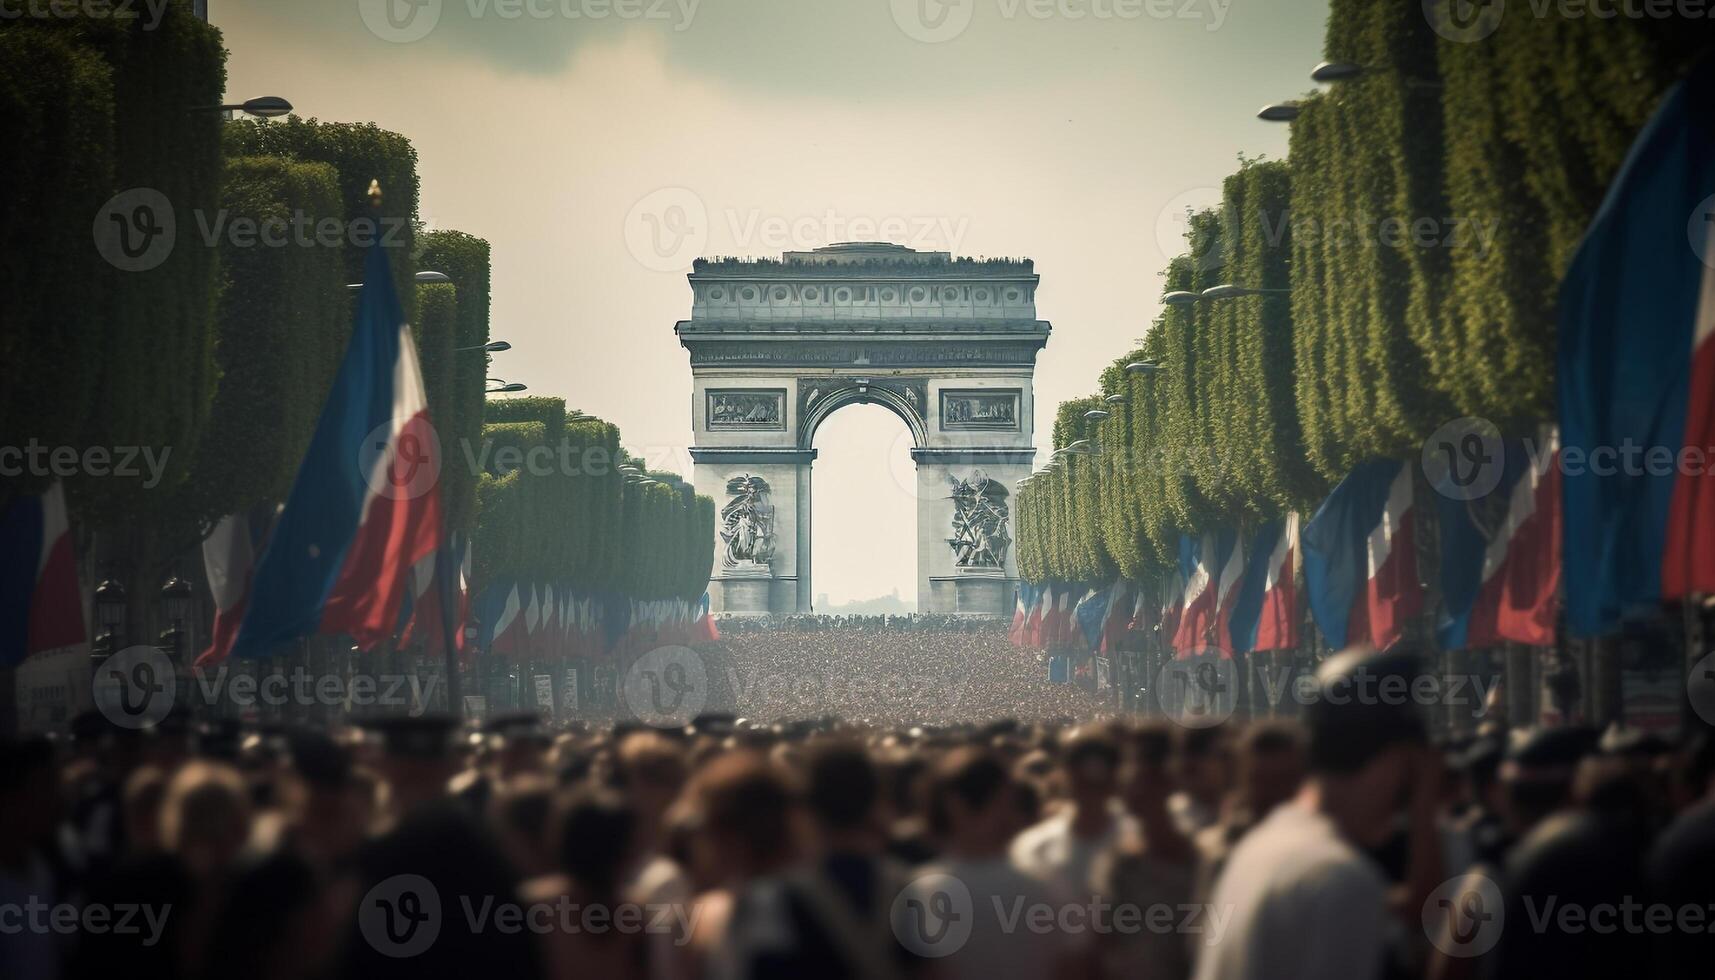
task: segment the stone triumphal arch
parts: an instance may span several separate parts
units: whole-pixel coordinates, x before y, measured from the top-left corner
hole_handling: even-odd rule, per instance
[[[1030,471],[1033,447],[1033,368],[1051,330],[1035,311],[1037,277],[1029,260],[970,260],[883,243],[849,243],[785,254],[781,260],[699,259],[688,278],[693,292],[692,316],[675,327],[693,372],[695,488],[716,500],[719,511],[711,599],[716,612],[785,613],[811,611],[811,476],[816,426],[845,405],[868,402],[888,407],[910,427],[916,471],[919,611],[1009,616],[1017,577],[1012,489]]]

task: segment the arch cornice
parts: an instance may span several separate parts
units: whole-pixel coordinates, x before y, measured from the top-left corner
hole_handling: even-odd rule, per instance
[[[928,423],[925,410],[927,390],[923,379],[808,378],[798,381],[799,401],[797,443],[800,449],[808,450],[813,447],[815,432],[823,421],[841,408],[853,404],[878,404],[890,410],[905,422],[911,432],[915,448],[928,445]]]

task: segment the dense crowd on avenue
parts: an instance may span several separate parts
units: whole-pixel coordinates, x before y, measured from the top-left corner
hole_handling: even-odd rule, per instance
[[[1068,721],[1090,717],[1100,706],[1088,693],[1070,684],[1049,684],[1046,662],[1037,654],[1010,646],[1003,623],[954,620],[958,628],[948,631],[931,626],[825,621],[800,629],[768,630],[728,629],[740,620],[723,621],[721,643],[698,649],[709,673],[710,705],[730,710],[740,717],[776,722],[836,715],[863,724],[902,728],[960,720]]]
[[[764,722],[708,710],[679,724],[547,727],[533,714],[498,716],[476,727],[434,714],[395,716],[330,731],[169,723],[135,731],[83,716],[67,738],[28,737],[0,744],[0,962],[7,980],[201,978],[289,980],[470,977],[682,980],[798,977],[1099,980],[1266,978],[1707,977],[1715,912],[1715,743],[1701,732],[1673,744],[1620,729],[1482,730],[1453,744],[1430,739],[1419,707],[1385,695],[1420,669],[1411,654],[1352,651],[1324,662],[1299,719],[1193,728],[1158,720],[1098,719],[1063,725],[1002,718],[1002,701],[946,703],[938,723],[839,720],[821,703],[796,722]],[[812,648],[782,636],[765,648],[802,665]]]
[[[751,616],[729,616],[719,620],[719,627],[723,635],[729,633],[828,632],[842,630],[944,632],[988,632],[994,628],[992,621],[979,618],[923,613],[903,614],[802,614]]]

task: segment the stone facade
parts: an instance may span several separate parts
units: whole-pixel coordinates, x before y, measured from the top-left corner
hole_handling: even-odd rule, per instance
[[[1036,355],[1047,342],[1051,325],[1036,318],[1034,298],[1038,279],[1029,260],[968,260],[881,243],[854,243],[786,254],[782,260],[699,260],[688,278],[693,292],[692,316],[675,327],[692,363],[695,488],[726,506],[730,481],[748,476],[766,481],[773,507],[773,554],[765,569],[716,567],[710,593],[715,611],[788,613],[811,611],[810,505],[814,431],[820,422],[848,403],[879,403],[899,415],[910,429],[917,468],[919,611],[1009,616],[1017,571],[1013,548],[996,567],[960,566],[949,543],[956,521],[952,487],[981,475],[1008,491],[1030,471],[1034,451],[1032,379]],[[1016,539],[1013,528],[990,538]]]

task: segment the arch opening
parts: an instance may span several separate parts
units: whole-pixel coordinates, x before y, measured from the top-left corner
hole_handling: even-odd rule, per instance
[[[862,404],[854,399],[829,407],[812,432],[818,455],[812,473],[810,528],[814,530],[810,564],[812,605],[817,613],[856,614],[916,612],[918,567],[916,471],[910,452],[918,437],[891,406],[876,403]]]

